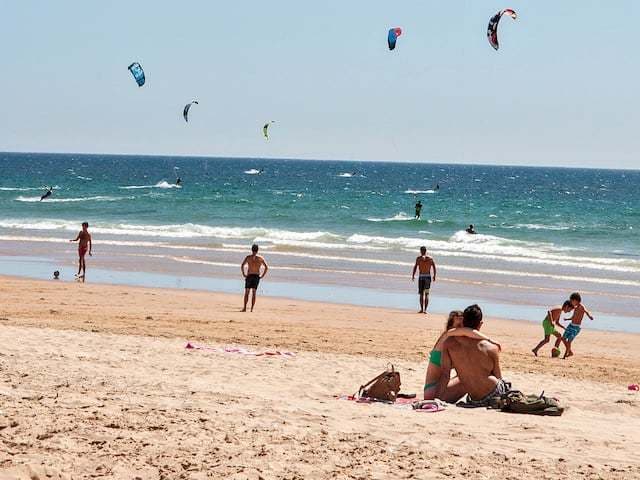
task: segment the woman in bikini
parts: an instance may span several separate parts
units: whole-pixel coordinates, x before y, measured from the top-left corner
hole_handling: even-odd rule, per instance
[[[427,369],[424,390],[424,400],[434,400],[441,373],[441,351],[444,341],[451,336],[463,336],[474,339],[481,340],[486,340],[496,345],[501,349],[500,345],[478,331],[468,328],[463,327],[463,311],[453,311],[449,314],[444,332],[441,334],[429,355],[429,363]]]

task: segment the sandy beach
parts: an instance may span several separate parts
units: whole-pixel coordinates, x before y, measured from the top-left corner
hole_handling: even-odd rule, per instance
[[[542,333],[536,324],[487,318],[484,331],[503,344],[503,372],[519,389],[559,397],[569,408],[561,418],[510,415],[493,411],[450,408],[437,414],[419,413],[398,406],[357,404],[335,397],[351,393],[391,362],[401,370],[403,391],[421,393],[428,351],[442,327],[443,315],[424,316],[398,311],[262,298],[254,314],[239,313],[239,296],[198,292],[35,281],[4,277],[1,282],[0,346],[0,479],[90,478],[193,479],[204,478],[460,478],[640,478],[640,397],[626,388],[640,378],[640,336],[587,330],[575,345],[576,357],[566,361],[532,357],[529,350]],[[184,348],[188,341],[215,347],[238,345],[256,351],[277,349],[296,352],[296,357],[259,357]]]

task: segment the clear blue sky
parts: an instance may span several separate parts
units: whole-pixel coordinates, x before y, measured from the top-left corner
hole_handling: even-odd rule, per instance
[[[0,17],[0,44],[2,48],[0,151],[93,152],[481,163],[639,168],[639,80],[640,4],[637,0],[521,1],[468,0],[453,2],[418,1],[328,0],[320,2],[286,0],[227,2],[210,1],[116,0],[101,2],[82,0],[38,1],[6,1]],[[485,37],[488,17],[505,6],[518,10],[519,20],[502,19],[500,52],[492,51]],[[147,85],[139,89],[126,68],[133,61],[139,61],[147,73]],[[398,25],[405,30],[394,53],[386,48],[386,29]],[[194,98],[198,100],[187,126],[180,116],[183,105]],[[261,136],[261,124],[276,119],[268,144]]]

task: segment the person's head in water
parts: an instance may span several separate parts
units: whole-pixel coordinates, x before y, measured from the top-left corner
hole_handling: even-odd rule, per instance
[[[87,222],[83,222],[82,225],[83,230],[87,230],[89,226],[89,223]]]
[[[251,250],[254,255],[258,253],[259,249],[258,245],[257,244],[253,244],[251,248]]]
[[[446,323],[445,332],[453,328],[459,328],[463,326],[463,312],[458,310],[450,312]]]
[[[427,252],[427,250],[425,246],[421,246],[423,247],[420,247],[420,252],[422,256],[425,256]]]
[[[481,308],[476,304],[466,307],[463,313],[463,326],[469,328],[477,330],[481,328],[483,316]]]

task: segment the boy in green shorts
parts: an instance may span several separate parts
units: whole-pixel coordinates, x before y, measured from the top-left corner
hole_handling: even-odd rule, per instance
[[[546,344],[550,341],[550,336],[553,335],[556,337],[558,346],[561,341],[562,335],[556,330],[556,326],[565,329],[559,322],[560,318],[563,313],[568,313],[574,309],[574,308],[568,299],[561,307],[552,308],[548,310],[547,315],[543,321],[542,324],[544,331],[544,338],[532,351],[536,357],[538,355],[538,351]]]

